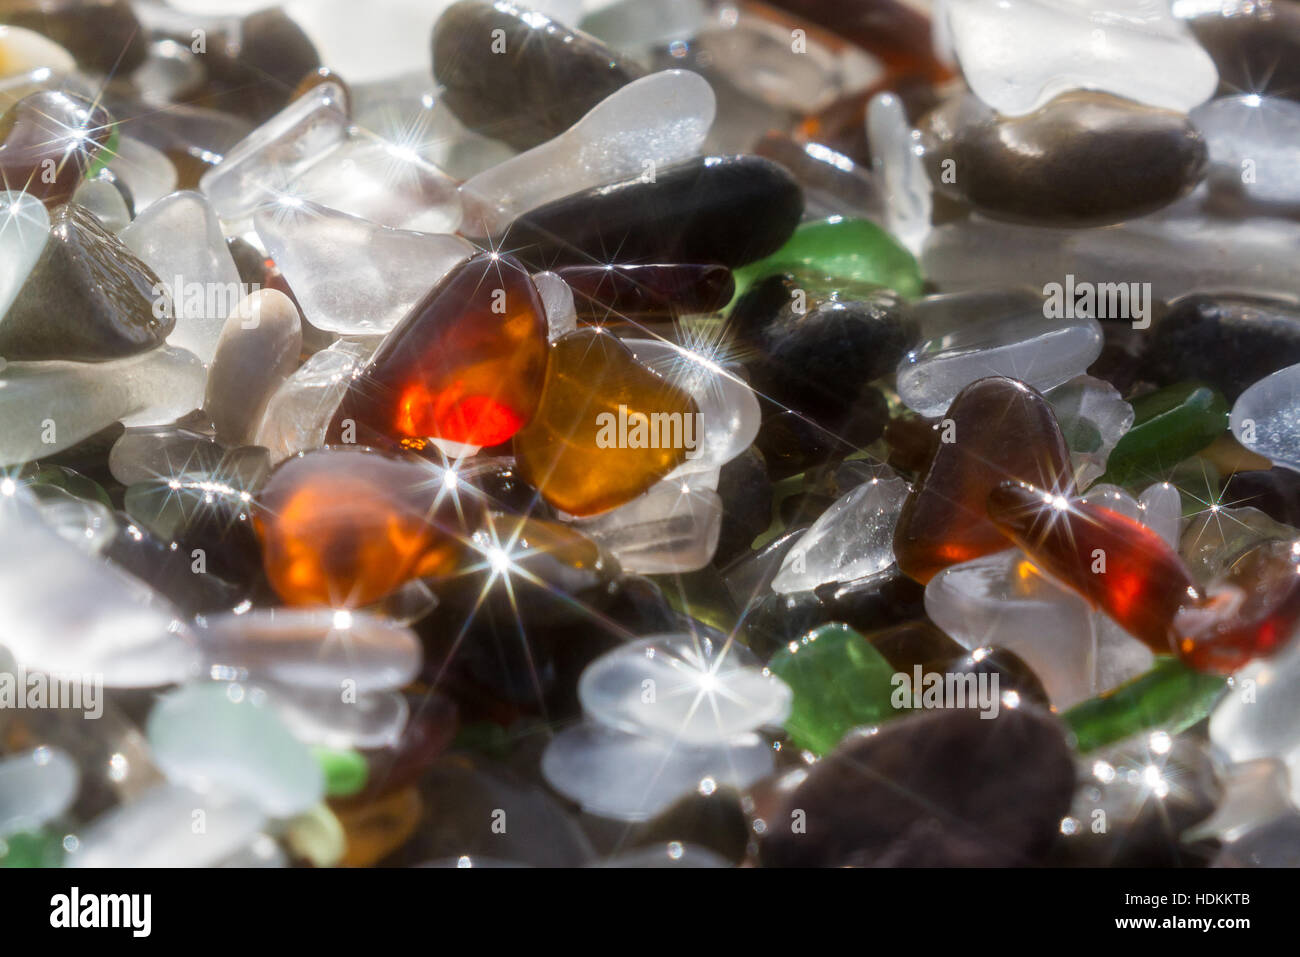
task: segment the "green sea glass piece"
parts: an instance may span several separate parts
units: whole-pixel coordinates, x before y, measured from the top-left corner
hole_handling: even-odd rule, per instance
[[[1134,425],[1119,441],[1108,459],[1107,473],[1098,481],[1118,485],[1145,484],[1166,479],[1179,464],[1214,441],[1227,428],[1228,406],[1222,395],[1209,387],[1192,383],[1181,383],[1133,400]]]
[[[359,752],[349,749],[332,749],[321,747],[314,747],[313,752],[324,774],[326,797],[347,797],[358,793],[365,788],[369,773],[367,762]]]
[[[1207,716],[1226,686],[1225,677],[1196,672],[1174,657],[1161,657],[1150,671],[1126,683],[1109,693],[1082,703],[1064,712],[1063,720],[1075,736],[1078,752],[1084,753],[1142,732],[1159,729],[1175,735]]]
[[[833,623],[818,627],[776,653],[769,663],[769,670],[787,683],[793,691],[793,704],[785,728],[796,745],[821,756],[831,751],[851,728],[877,723],[897,715],[890,701],[895,670],[861,633],[843,624]]]
[[[916,259],[883,229],[867,220],[836,217],[800,225],[785,245],[769,256],[734,271],[736,292],[733,304],[754,281],[781,272],[797,272],[886,287],[905,297],[918,296],[922,288],[922,280]]]

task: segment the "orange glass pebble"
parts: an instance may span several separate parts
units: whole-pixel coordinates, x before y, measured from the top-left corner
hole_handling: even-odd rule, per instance
[[[404,317],[375,353],[365,372],[352,383],[333,419],[328,437],[332,443],[342,440],[349,419],[354,423],[356,443],[421,447],[426,439],[437,438],[465,445],[487,447],[507,441],[533,417],[544,384],[547,359],[547,327],[543,304],[525,268],[507,255],[481,254],[456,267]]]
[[[1035,564],[1077,592],[1157,653],[1169,654],[1172,649],[1171,626],[1180,610],[1199,605],[1205,600],[1178,554],[1156,532],[1123,515],[1093,503],[1073,500],[1022,484],[1005,484],[994,490],[988,498],[988,512],[999,528],[1030,556]]]
[[[344,831],[346,839],[346,852],[339,866],[349,868],[363,868],[373,866],[404,845],[415,832],[421,820],[423,811],[418,789],[412,786],[366,803],[340,802],[333,809]]]
[[[989,493],[1004,481],[1020,481],[1068,494],[1072,488],[1069,453],[1049,403],[1038,392],[1018,380],[991,376],[968,385],[954,399],[940,427],[935,452],[926,475],[909,496],[898,518],[893,546],[900,570],[923,584],[947,566],[1006,549],[1006,539],[988,518],[987,505]]]
[[[467,541],[482,515],[482,506],[473,495],[444,480],[442,472],[435,467],[366,450],[327,448],[289,459],[272,474],[260,493],[254,522],[263,546],[263,563],[270,582],[281,598],[290,605],[323,604],[338,608],[361,606],[379,600],[412,578],[445,575],[458,567]]]
[[[686,450],[663,440],[663,433],[673,430],[654,427],[656,423],[679,421],[698,412],[693,398],[672,383],[640,364],[628,348],[607,332],[583,328],[561,338],[552,345],[545,390],[533,422],[515,437],[514,447],[522,476],[553,506],[574,515],[585,516],[611,509],[636,497],[685,460]]]

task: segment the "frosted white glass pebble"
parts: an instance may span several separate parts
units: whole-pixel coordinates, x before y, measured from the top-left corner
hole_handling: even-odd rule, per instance
[[[925,296],[910,302],[912,316],[918,328],[921,342],[936,339],[977,323],[998,322],[1024,316],[1042,314],[1044,297],[1040,290],[1024,287],[1011,286],[1006,288],[993,288]]]
[[[1216,838],[1231,842],[1275,819],[1296,812],[1290,801],[1290,785],[1288,769],[1284,763],[1276,759],[1264,758],[1231,765],[1222,772],[1223,795],[1213,814],[1189,828],[1179,838],[1188,841]]]
[[[112,476],[124,485],[177,476],[183,473],[200,473],[214,471],[219,465],[224,451],[206,435],[183,429],[140,427],[126,429],[110,449],[108,465]]]
[[[388,228],[305,200],[296,199],[278,208],[259,210],[254,219],[256,231],[297,297],[306,319],[316,328],[343,334],[374,334],[388,332],[450,269],[473,253],[473,247],[460,237]]]
[[[42,518],[49,527],[65,540],[91,555],[98,554],[118,533],[119,527],[112,510],[100,502],[81,498],[56,487],[51,486],[41,489],[40,506]]]
[[[74,759],[59,748],[42,746],[32,750],[0,757],[0,839],[17,832],[34,830],[65,812],[76,797],[80,775]]]
[[[1275,372],[1255,383],[1239,396],[1232,409],[1230,417],[1230,429],[1241,444],[1252,451],[1269,459],[1276,465],[1300,471],[1300,363]]]
[[[0,323],[20,290],[43,250],[48,238],[50,222],[43,203],[38,199],[23,191],[0,191]]]
[[[1097,695],[1110,691],[1122,684],[1149,671],[1155,663],[1155,655],[1145,644],[1130,635],[1119,625],[1099,611],[1092,611],[1091,616],[1095,637],[1095,655],[1092,694]]]
[[[202,95],[200,91],[207,78],[207,72],[203,60],[204,54],[195,52],[192,48],[193,40],[183,44],[173,39],[155,38],[149,43],[144,62],[132,72],[131,81],[142,97],[150,102],[170,104],[189,102]],[[147,30],[155,29],[154,17],[147,14],[139,20]],[[162,13],[159,19],[177,16],[169,11]],[[159,24],[160,29],[166,32],[167,26]],[[187,24],[181,29],[193,27]]]
[[[675,481],[660,481],[644,494],[623,505],[593,517],[575,520],[574,526],[616,558],[624,571],[639,574],[663,574],[696,571],[709,564],[717,548],[724,505],[713,488],[693,486],[691,475]]]
[[[547,271],[534,274],[532,280],[541,298],[547,319],[548,340],[552,342],[577,328],[576,308],[572,289],[564,279],[554,272]]]
[[[1052,228],[1023,226],[989,220],[974,214],[968,220],[936,226],[927,237],[919,259],[923,275],[939,289],[946,293],[976,290],[988,290],[1023,284],[1040,289],[1048,282],[1061,280],[1060,268],[1066,243],[1077,231]]]
[[[1150,283],[1150,298],[1169,300],[1194,292],[1234,292],[1297,299],[1300,295],[1300,276],[1290,251],[1300,245],[1300,221],[1258,216],[1239,220],[1207,214],[1188,202],[1140,219],[1105,229],[1064,230],[995,223],[977,217],[938,227],[927,238],[921,259],[922,273],[941,290],[950,291],[1022,283],[1042,288],[1073,274],[1077,283]],[[1142,325],[1151,322],[1150,301],[1145,301],[1145,316],[1132,318]]]
[[[21,490],[10,490],[0,481],[0,539],[6,544],[0,551],[0,636],[19,663],[28,669],[76,677],[97,675],[107,687],[152,688],[187,679],[196,672],[199,664],[192,637],[177,611],[145,583],[72,545],[44,523],[38,506]]]
[[[83,868],[124,867],[204,867],[213,865],[235,853],[255,837],[265,821],[263,813],[250,801],[199,793],[184,787],[165,784],[155,787],[132,802],[112,808],[76,834],[76,848],[65,858],[65,866]],[[196,811],[202,811],[203,829],[195,829]]]
[[[160,698],[148,716],[146,732],[157,766],[173,782],[204,793],[213,793],[248,799],[270,817],[287,818],[312,806],[324,795],[323,771],[307,747],[296,739],[258,689],[225,682],[194,682]]]
[[[1090,317],[1066,320],[1037,315],[1006,317],[995,323],[975,323],[927,341],[906,356],[897,370],[897,391],[905,405],[928,417],[942,416],[960,390],[978,379],[996,375],[1018,379],[1042,391],[1061,385],[1085,371],[1101,352],[1103,338],[1100,325]]]
[[[204,407],[220,439],[231,446],[251,443],[271,395],[296,368],[302,344],[302,326],[297,308],[289,297],[276,289],[262,289],[251,293],[231,311],[222,329],[208,374]]]
[[[774,591],[784,594],[810,590],[824,583],[849,581],[883,573],[894,567],[893,536],[898,516],[910,490],[909,484],[894,475],[871,479],[840,497],[822,514],[786,554],[771,587]]]
[[[706,23],[708,14],[704,0],[616,0],[610,3],[587,4],[588,12],[578,25],[584,31],[604,41],[616,50],[649,52],[654,47],[666,47],[675,40],[687,41],[697,36]]]
[[[276,840],[267,834],[259,833],[249,843],[224,858],[215,866],[223,868],[276,868],[289,867],[290,863],[287,855]]]
[[[192,351],[206,364],[211,362],[226,319],[246,294],[213,208],[204,195],[191,191],[179,191],[152,204],[120,233],[121,240],[156,273],[168,291],[174,305],[176,324],[168,339],[168,344]]]
[[[696,51],[701,61],[717,72],[749,101],[758,100],[778,110],[817,113],[840,96],[869,87],[882,79],[884,71],[880,62],[851,43],[838,44],[835,49],[821,42],[815,30],[793,35],[790,26],[746,7],[716,8],[710,21],[684,52]],[[737,107],[723,112],[718,128],[734,122]],[[757,103],[747,107],[752,114]],[[750,136],[757,132],[750,126]]]
[[[1206,139],[1213,178],[1232,190],[1241,192],[1258,201],[1291,204],[1300,203],[1300,104],[1285,99],[1249,94],[1213,100],[1192,111],[1190,118]]]
[[[349,73],[352,86],[352,113],[356,126],[390,142],[409,147],[426,160],[456,179],[463,180],[492,167],[514,155],[515,151],[503,143],[469,130],[444,103],[432,79],[426,59],[418,68],[374,83],[360,83]]]
[[[175,192],[177,183],[177,174],[174,164],[164,153],[147,144],[127,136],[121,136],[115,150],[115,154],[108,164],[108,168],[126,185],[131,194],[137,215],[150,207],[153,203]]]
[[[1249,830],[1234,841],[1221,845],[1218,852],[1208,866],[1215,868],[1297,868],[1300,863],[1300,812],[1290,810]]]
[[[1140,494],[1139,502],[1142,523],[1156,532],[1173,548],[1177,550],[1181,538],[1182,510],[1181,498],[1176,488],[1167,482],[1152,484]]]
[[[224,156],[220,164],[204,173],[198,185],[223,220],[240,222],[265,205],[275,205],[285,196],[288,186],[309,167],[345,141],[348,126],[343,89],[331,80],[318,84],[251,133]]]
[[[1219,77],[1211,59],[1182,22],[1174,18],[1167,2],[1146,0],[947,0],[947,32],[967,83],[977,96],[1000,113],[1016,117],[1032,112],[1059,94],[1076,89],[1096,90],[1184,113],[1213,96]]]
[[[43,458],[67,448],[119,420],[131,426],[172,422],[201,405],[205,374],[202,362],[193,354],[167,345],[132,357],[107,362],[85,363],[64,361],[16,362],[0,367],[0,420],[6,424],[0,432],[0,464],[12,464]]]
[[[1135,521],[1140,521],[1142,513],[1138,500],[1121,487],[1110,484],[1099,484],[1091,487],[1081,496],[1082,501],[1109,509]]]
[[[285,380],[269,399],[255,438],[256,444],[269,449],[273,464],[298,452],[318,448],[323,444],[328,425],[351,381],[360,373],[372,349],[360,343],[341,340],[313,355],[295,372]]]
[[[361,4],[348,0],[295,0],[285,6],[285,12],[303,29],[319,53],[322,63],[327,63],[350,83],[368,83],[411,70],[423,70],[427,76],[430,67],[429,42],[434,22],[451,0],[433,0],[421,4],[400,3],[390,0]]]
[[[919,133],[912,129],[900,100],[893,93],[881,93],[873,97],[868,106],[867,117],[867,139],[872,151],[872,167],[883,184],[885,197],[885,229],[915,254],[919,253],[930,230],[933,202],[933,189],[919,152]]]
[[[83,180],[70,201],[86,209],[94,215],[109,232],[118,233],[131,222],[131,216],[123,196],[117,187],[103,179]]]
[[[1110,454],[1122,436],[1131,428],[1134,418],[1132,406],[1124,400],[1117,389],[1105,380],[1083,375],[1053,389],[1046,393],[1069,449],[1076,488],[1085,489],[1104,473]]]
[[[263,689],[286,725],[299,740],[324,747],[368,749],[390,747],[397,742],[409,717],[409,706],[405,697],[396,692],[369,692],[345,697],[341,688],[326,690],[264,682]]]
[[[1278,758],[1290,769],[1292,801],[1300,803],[1300,643],[1292,641],[1288,647],[1274,657],[1251,662],[1235,674],[1233,686],[1210,715],[1209,730],[1211,743],[1232,761],[1241,762],[1264,758]]]
[[[1064,709],[1092,696],[1095,659],[1091,609],[1083,599],[1048,580],[1016,549],[950,566],[933,577],[925,589],[925,609],[932,621],[968,650],[986,646],[1002,647],[1021,657],[1041,680],[1054,706]]]
[[[239,614],[230,613],[206,617],[206,628],[197,633],[198,644],[211,669],[231,668],[255,682],[269,680],[300,688],[327,689],[338,695],[349,686],[359,692],[397,688],[411,681],[419,671],[423,653],[418,639],[410,629],[363,612],[326,609],[262,608]]]
[[[466,227],[476,235],[497,235],[518,216],[545,203],[582,190],[638,176],[698,155],[714,119],[717,104],[710,84],[696,73],[682,70],[667,70],[637,79],[604,98],[566,132],[469,179],[460,187],[466,203]]]
[[[380,225],[431,233],[452,233],[460,227],[462,218],[461,197],[455,182],[411,148],[387,141],[372,134],[359,133],[304,172],[291,186],[289,192],[293,195]]]
[[[744,790],[773,771],[773,751],[759,735],[749,734],[717,746],[693,748],[660,739],[622,733],[584,722],[558,734],[543,753],[541,770],[548,783],[562,794],[582,805],[587,812],[611,819],[633,822],[651,819],[681,797],[700,788],[709,793],[718,786],[729,786]]]
[[[719,642],[704,636],[684,633],[649,637],[620,646],[592,661],[582,673],[577,690],[585,713],[597,724],[633,734],[648,735],[690,746],[723,744],[738,735],[765,726],[780,726],[789,714],[792,691],[777,677],[765,673],[760,659],[736,641]]]
[[[1107,282],[1106,276],[1150,282],[1152,296],[1169,300],[1194,291],[1258,293],[1294,298],[1300,294],[1300,275],[1282,249],[1300,241],[1300,223],[1290,219],[1259,217],[1236,219],[1201,214],[1179,215],[1178,207],[1170,207],[1169,215],[1136,220],[1117,229],[1084,230],[1077,233],[1067,246],[1064,267],[1099,283]]]

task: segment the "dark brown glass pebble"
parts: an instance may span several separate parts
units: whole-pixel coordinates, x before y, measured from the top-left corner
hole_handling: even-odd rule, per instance
[[[754,156],[703,157],[659,169],[652,182],[639,177],[575,193],[536,208],[510,225],[499,243],[537,270],[573,265],[663,263],[718,263],[735,268],[775,252],[791,236],[803,213],[803,195],[791,175],[776,163]]]
[[[576,310],[580,319],[603,321],[613,314],[628,318],[650,318],[714,312],[726,304],[734,295],[734,282],[730,270],[721,265],[673,264],[649,264],[645,265],[598,265],[561,267],[557,272],[573,290]]]
[[[434,26],[432,45],[434,78],[444,87],[443,100],[464,124],[481,134],[504,141],[517,150],[524,151],[564,132],[600,101],[645,72],[633,62],[623,59],[595,38],[505,0],[488,3],[466,0],[447,7]]]

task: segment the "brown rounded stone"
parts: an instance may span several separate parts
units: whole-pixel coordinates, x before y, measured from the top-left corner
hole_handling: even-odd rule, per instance
[[[1146,106],[1103,93],[1074,92],[1060,95],[1039,110],[1022,117],[1001,117],[970,94],[947,102],[923,118],[921,127],[926,161],[936,188],[993,218],[1036,225],[1070,227],[1107,225],[1159,210],[1190,192],[1206,173],[1208,165],[1205,140],[1184,115]]]

